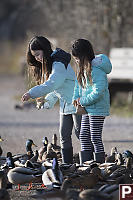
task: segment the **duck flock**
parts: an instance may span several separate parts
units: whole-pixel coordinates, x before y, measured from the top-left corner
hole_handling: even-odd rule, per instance
[[[8,151],[6,157],[2,156],[2,149],[0,146],[0,200],[11,200],[8,192],[8,188],[14,189],[17,185],[17,190],[22,190],[23,186],[28,184],[27,189],[29,190],[36,189],[36,193],[30,196],[31,199],[47,199],[80,200],[119,200],[119,184],[133,184],[133,171],[132,167],[133,163],[133,155],[131,151],[127,150],[121,153],[117,149],[116,147],[112,147],[110,155],[106,155],[105,163],[101,164],[94,161],[87,161],[80,165],[79,162],[79,155],[74,153],[73,160],[73,164],[62,163],[61,150],[60,146],[57,145],[57,137],[55,133],[52,138],[52,141],[48,141],[47,137],[42,138],[42,146],[40,149],[34,144],[33,140],[29,139],[26,142],[26,153],[22,154],[12,155],[12,153]],[[4,141],[3,140],[0,136],[0,141]],[[33,152],[33,145],[35,149]],[[39,190],[37,186],[40,186]]]

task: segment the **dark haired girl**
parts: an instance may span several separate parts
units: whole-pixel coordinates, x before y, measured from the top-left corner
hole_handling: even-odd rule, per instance
[[[74,123],[75,131],[77,137],[79,136],[80,128],[81,117],[75,114],[76,110],[72,103],[72,98],[74,89],[75,79],[75,73],[70,65],[71,55],[61,49],[52,50],[51,44],[49,40],[42,36],[37,36],[32,38],[29,44],[28,48],[27,57],[27,61],[30,66],[34,66],[34,74],[37,80],[40,84],[44,77],[41,76],[45,73],[45,81],[41,84],[32,88],[22,96],[22,101],[26,101],[32,98],[32,99],[40,97],[45,96],[46,103],[44,103],[44,108],[52,108],[58,99],[59,97],[60,105],[60,140],[62,151],[62,157],[64,163],[73,163],[73,153],[72,140],[71,138],[73,125]]]
[[[74,94],[73,99],[73,103],[75,106],[79,104],[85,108],[88,114],[82,115],[81,129],[79,138],[81,143],[80,162],[81,164],[86,161],[93,160],[93,151],[94,153],[94,159],[96,162],[103,163],[105,160],[105,155],[104,148],[102,140],[102,133],[104,121],[105,117],[109,115],[110,103],[107,76],[112,70],[112,66],[108,57],[103,54],[95,55],[91,44],[88,40],[82,39],[78,39],[73,43],[72,48],[72,54],[76,62],[77,62],[78,68],[77,80],[75,84]]]

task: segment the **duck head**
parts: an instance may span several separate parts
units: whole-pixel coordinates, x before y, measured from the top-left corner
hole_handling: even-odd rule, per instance
[[[29,152],[34,152],[32,150],[32,146],[33,146],[37,147],[38,146],[34,144],[33,140],[29,139],[26,141],[26,151]]]
[[[44,137],[42,140],[42,142],[45,148],[45,151],[47,151],[48,140],[47,137]]]
[[[57,135],[55,133],[52,138],[52,144],[57,145]]]

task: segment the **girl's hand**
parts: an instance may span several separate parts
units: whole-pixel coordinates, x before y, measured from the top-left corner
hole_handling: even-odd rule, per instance
[[[29,93],[28,92],[24,94],[21,99],[23,102],[26,101],[28,101],[31,97]]]
[[[77,105],[77,100],[75,100],[71,103],[76,107]]]
[[[36,104],[36,106],[38,110],[41,109],[42,105],[43,107],[44,102],[44,98],[42,97],[40,97],[36,99],[37,106]]]
[[[80,104],[79,100],[80,102],[80,98],[79,98],[75,100],[71,103],[76,107],[78,106],[76,105],[80,105]]]

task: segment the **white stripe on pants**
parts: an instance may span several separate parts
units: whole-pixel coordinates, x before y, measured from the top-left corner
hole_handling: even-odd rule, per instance
[[[81,146],[81,151],[83,151],[87,150],[92,152],[94,151],[96,153],[100,152],[104,152],[104,148],[102,140],[102,133],[104,121],[105,117],[103,116],[94,116],[82,115],[82,119],[80,133],[79,137]]]

